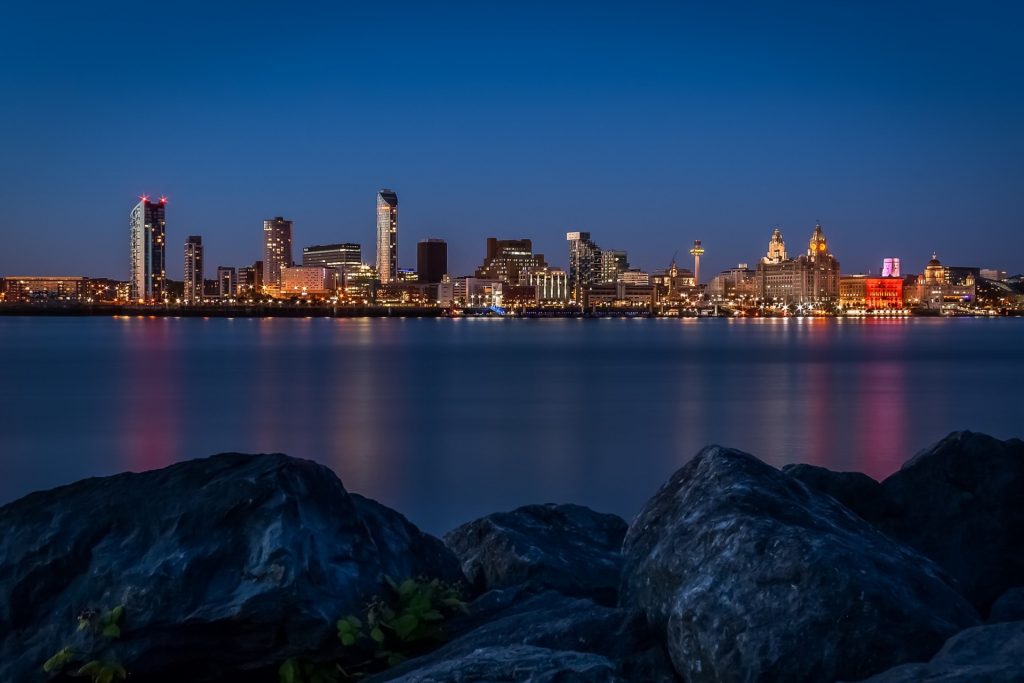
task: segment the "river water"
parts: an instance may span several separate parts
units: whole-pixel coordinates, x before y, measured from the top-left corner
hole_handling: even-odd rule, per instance
[[[349,488],[396,508],[429,532],[440,533],[475,516],[532,502],[575,502],[630,518],[670,474],[706,444],[716,443],[746,450],[775,465],[801,461],[884,478],[918,450],[957,428],[985,431],[1001,438],[1024,435],[1024,319],[902,319],[898,320],[748,319],[233,319],[0,317],[0,503],[87,476],[144,470],[225,451],[286,453],[328,464]]]

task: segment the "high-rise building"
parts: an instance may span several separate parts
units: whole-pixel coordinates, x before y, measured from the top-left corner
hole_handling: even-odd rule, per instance
[[[190,303],[201,300],[203,295],[204,266],[203,257],[203,246],[201,236],[192,235],[187,237],[184,248],[183,298],[186,303]]]
[[[492,279],[507,283],[515,284],[519,283],[520,272],[524,270],[533,270],[546,268],[546,264],[543,254],[534,254],[532,250],[532,243],[530,239],[500,240],[489,236],[486,241],[486,254],[482,265],[476,269],[475,277],[479,279]]]
[[[567,240],[569,244],[569,268],[568,285],[570,297],[573,301],[582,302],[585,289],[591,285],[596,283],[601,274],[601,250],[592,240],[589,232],[572,231],[567,233]]]
[[[149,196],[143,196],[131,212],[131,263],[129,283],[129,296],[132,301],[160,302],[164,300],[166,287],[166,227],[165,214],[167,198],[162,196],[157,202],[150,201]]]
[[[361,245],[356,243],[337,243],[324,245],[315,245],[303,248],[302,261],[302,266],[315,266],[337,268],[359,264],[362,260]]]
[[[238,284],[236,268],[227,266],[217,266],[218,293],[221,298],[229,298],[237,296]]]
[[[279,217],[264,221],[264,274],[263,285],[266,290],[279,290],[281,285],[281,268],[293,265],[292,250],[292,221]]]
[[[398,201],[397,194],[392,190],[385,188],[377,192],[377,211],[376,215],[377,239],[377,251],[376,260],[378,275],[381,283],[385,284],[398,280],[397,235],[397,211]]]
[[[615,283],[619,280],[619,275],[629,269],[629,265],[626,251],[622,250],[602,250],[600,255],[601,271],[600,281],[603,283]]]
[[[429,238],[421,241],[417,244],[417,264],[418,282],[427,284],[440,283],[447,272],[447,243],[441,239]]]

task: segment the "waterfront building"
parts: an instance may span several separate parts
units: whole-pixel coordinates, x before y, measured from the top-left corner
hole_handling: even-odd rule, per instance
[[[343,297],[350,302],[368,302],[374,299],[376,287],[379,281],[376,268],[366,263],[361,263],[346,268],[344,272],[340,273],[340,287]]]
[[[483,308],[493,306],[501,307],[503,300],[503,284],[501,280],[470,277],[462,277],[455,280],[454,297],[457,304],[473,308]]]
[[[926,309],[932,310],[955,309],[969,306],[975,302],[977,281],[980,276],[980,268],[946,266],[941,263],[934,252],[931,258],[918,280],[914,299],[918,305]]]
[[[3,280],[2,291],[4,295],[4,300],[10,302],[22,302],[52,300],[78,301],[89,297],[89,278],[82,276],[6,276]]]
[[[985,279],[997,281],[1005,281],[1008,277],[1007,271],[996,269],[981,268],[979,271],[980,277]]]
[[[740,263],[735,267],[721,271],[709,281],[707,289],[710,300],[717,302],[734,302],[742,304],[749,304],[753,302],[755,295],[755,279],[756,273],[745,263]]]
[[[881,277],[901,277],[901,272],[900,259],[895,257],[884,258],[881,273]]]
[[[420,283],[441,283],[447,273],[448,264],[447,259],[447,243],[444,239],[428,238],[417,243],[417,270]]]
[[[237,293],[239,297],[252,297],[262,292],[262,279],[263,261],[257,261],[252,265],[239,267],[237,270]]]
[[[340,271],[344,268],[360,264],[362,260],[361,245],[356,243],[337,243],[324,245],[315,245],[303,248],[302,259],[302,266],[314,266],[336,268]]]
[[[627,254],[626,250],[601,250],[600,255],[601,272],[599,282],[607,284],[613,284],[619,281],[619,275],[629,269]]]
[[[636,286],[648,286],[652,283],[650,273],[639,269],[629,269],[619,273],[616,282],[620,282],[627,285]]]
[[[534,287],[536,291],[536,302],[542,305],[564,305],[568,298],[568,278],[566,273],[563,269],[547,267],[520,271],[518,283],[521,286]]]
[[[397,233],[397,227],[398,223],[397,212],[398,201],[397,194],[392,190],[384,188],[377,193],[376,228],[377,243],[376,264],[378,276],[382,285],[398,280]]]
[[[519,281],[520,273],[525,270],[536,270],[546,268],[547,264],[542,254],[534,254],[532,248],[532,241],[528,239],[522,239],[500,240],[490,236],[486,241],[486,254],[482,265],[475,270],[475,277],[481,279],[491,279],[516,285]]]
[[[598,282],[601,276],[601,249],[591,240],[590,232],[573,231],[566,234],[566,238],[569,245],[569,264],[568,285],[571,300],[575,302],[583,302],[583,294],[588,287]]]
[[[237,271],[234,267],[224,266],[218,266],[217,270],[218,292],[219,297],[223,299],[237,297],[238,289]]]
[[[658,300],[667,303],[678,303],[696,294],[695,278],[693,272],[686,268],[680,268],[674,257],[668,269],[655,271],[650,280],[655,288]]]
[[[400,283],[418,283],[418,275],[416,271],[411,269],[405,269],[399,268],[397,272],[397,277],[395,282]]]
[[[763,302],[778,305],[800,304],[825,305],[836,302],[838,298],[840,271],[839,263],[830,251],[821,225],[817,223],[810,239],[807,252],[792,259],[788,259],[780,230],[776,228],[773,233],[766,256],[758,263],[755,280],[757,298]]]
[[[338,269],[318,266],[304,266],[294,265],[281,268],[281,281],[279,293],[280,297],[303,296],[325,296],[334,294],[338,288]]]
[[[192,235],[187,237],[184,248],[184,263],[183,298],[186,303],[191,303],[202,299],[204,272],[202,236]]]
[[[839,304],[842,308],[871,311],[898,310],[905,308],[904,291],[904,280],[900,277],[885,276],[879,277],[873,277],[865,275],[841,276],[839,286]]]
[[[129,282],[129,297],[132,301],[161,302],[166,298],[166,211],[167,197],[162,197],[157,201],[150,201],[149,197],[144,195],[131,211],[130,220],[130,240],[131,262]]]
[[[651,308],[658,299],[657,288],[653,286],[646,286],[628,285],[622,282],[618,282],[614,284],[602,284],[590,286],[585,293],[584,306],[590,308],[610,307],[619,308]]]
[[[292,235],[293,222],[279,216],[264,221],[264,258],[263,287],[269,293],[274,293],[280,289],[282,284],[282,268],[293,266]]]

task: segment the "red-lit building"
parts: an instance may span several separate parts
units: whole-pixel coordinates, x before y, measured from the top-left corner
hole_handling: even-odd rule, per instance
[[[904,308],[904,302],[903,279],[898,277],[870,277],[862,275],[841,276],[839,286],[839,302],[841,307],[848,309],[879,310],[894,310]]]

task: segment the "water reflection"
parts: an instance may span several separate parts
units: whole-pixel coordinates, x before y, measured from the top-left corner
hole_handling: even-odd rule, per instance
[[[87,475],[159,467],[174,461],[224,451],[280,451],[325,462],[349,487],[396,507],[429,530],[439,532],[476,515],[529,502],[572,501],[631,517],[671,472],[709,442],[738,447],[777,465],[800,461],[884,477],[915,451],[954,429],[971,428],[1006,437],[1017,435],[1024,411],[1014,397],[1024,378],[1024,356],[1019,350],[1020,320],[904,320],[882,321],[770,320],[562,320],[102,319],[0,319],[0,379],[10,401],[0,415],[0,502]]]

